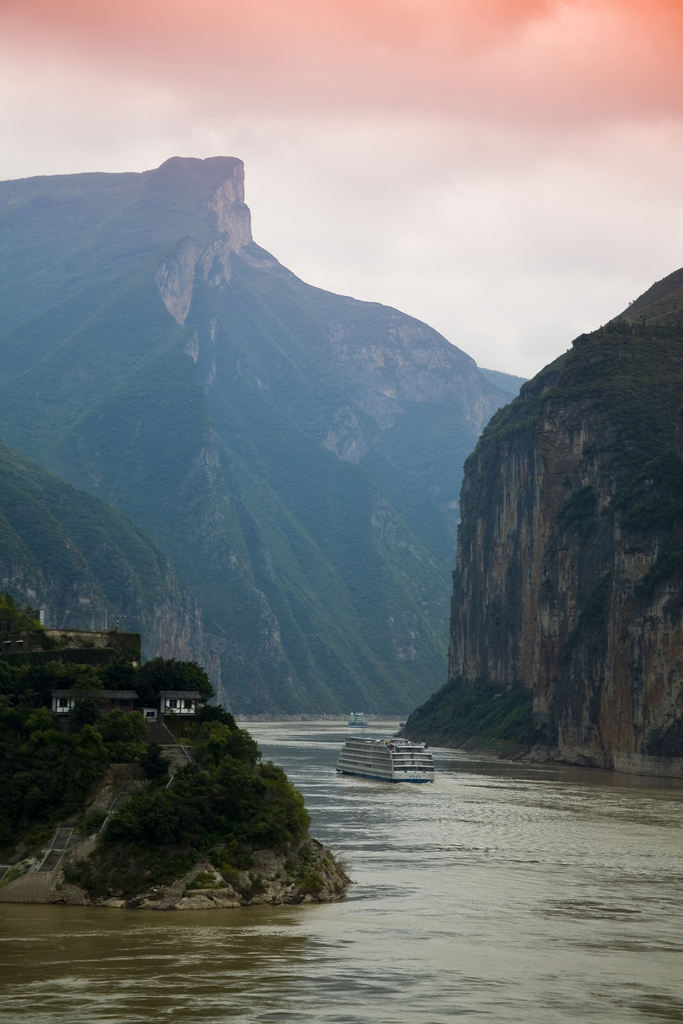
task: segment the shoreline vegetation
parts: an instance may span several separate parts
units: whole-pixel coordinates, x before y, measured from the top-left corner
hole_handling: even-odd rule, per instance
[[[426,742],[431,745],[491,754],[503,758],[516,758],[528,754],[539,738],[533,726],[532,711],[533,691],[521,683],[511,687],[486,684],[480,681],[474,687],[466,686],[461,677],[450,680],[409,716],[400,734],[409,739]]]
[[[155,659],[139,668],[120,662],[98,667],[56,663],[16,666],[0,661],[0,768],[4,782],[0,798],[0,902],[40,902],[152,909],[197,909],[336,900],[344,896],[350,881],[333,854],[309,834],[310,819],[302,797],[278,765],[263,761],[256,742],[223,707],[204,704],[190,722],[166,718],[166,744],[154,742],[141,712],[98,711],[96,700],[77,700],[68,722],[57,719],[45,705],[52,687],[95,690],[125,681],[139,691],[178,680],[201,691],[207,701],[212,694],[209,679],[199,665]]]

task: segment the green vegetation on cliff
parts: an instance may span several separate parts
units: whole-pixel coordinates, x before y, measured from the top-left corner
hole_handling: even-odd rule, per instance
[[[681,757],[681,678],[678,654],[683,633],[683,311],[683,270],[658,283],[611,323],[574,340],[573,347],[522,387],[519,397],[493,416],[465,467],[452,605],[450,675],[459,680],[410,717],[413,735],[454,735],[458,742],[482,744],[473,737],[499,736],[495,698],[522,679],[543,747],[569,759],[606,766],[639,764],[637,758]]]
[[[48,624],[54,627],[81,629],[104,628],[106,619],[111,627],[118,619],[125,630],[142,633],[144,657],[155,656],[160,645],[159,618],[175,624],[177,631],[201,631],[199,608],[175,573],[170,560],[133,520],[102,500],[80,490],[0,442],[0,586],[18,601],[47,609]],[[6,616],[0,607],[0,620]]]
[[[504,372],[479,367],[479,372],[488,380],[512,399],[517,396],[521,387],[528,379]]]
[[[262,761],[256,744],[246,731],[216,722],[203,725],[202,739],[194,749],[195,762],[178,770],[171,786],[151,785],[131,797],[110,817],[94,854],[85,861],[71,865],[65,873],[68,880],[86,889],[93,899],[114,895],[128,898],[151,886],[166,885],[184,874],[203,855],[209,855],[224,876],[230,878],[253,865],[252,851],[265,849],[287,853],[307,835],[309,820],[301,795],[295,790],[280,767]]]
[[[7,631],[33,630],[42,628],[39,621],[38,612],[30,607],[22,608],[11,595],[0,593],[0,622]]]
[[[149,743],[146,724],[141,713],[122,713],[119,709],[102,715],[98,710],[97,692],[103,689],[134,689],[142,701],[157,694],[161,681],[169,689],[197,689],[207,701],[214,694],[206,672],[195,664],[157,658],[138,668],[122,660],[104,666],[56,662],[18,665],[0,660],[0,776],[4,780],[0,792],[0,849],[14,848],[19,841],[41,843],[59,821],[82,813],[93,783],[102,777],[109,763],[146,763],[150,777],[154,774],[154,750]],[[67,725],[48,711],[53,688],[93,695],[78,698]],[[3,616],[11,612],[16,619],[31,620],[30,609],[22,609],[4,595],[0,602]],[[199,719],[218,717],[236,729],[233,717],[215,707]]]
[[[432,745],[490,751],[502,756],[510,755],[528,747],[535,739],[532,717],[532,691],[522,684],[503,690],[498,686],[479,683],[467,688],[459,678],[451,680],[410,715],[402,732],[406,737],[428,742]]]

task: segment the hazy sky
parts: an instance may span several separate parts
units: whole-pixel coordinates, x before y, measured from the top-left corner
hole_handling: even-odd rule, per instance
[[[191,0],[0,0],[0,178],[96,170],[144,170],[172,156],[239,155],[245,162],[255,239],[305,280],[339,292],[389,303],[430,323],[485,366],[530,376],[566,347],[574,336],[609,319],[652,283],[683,264],[683,0]]]

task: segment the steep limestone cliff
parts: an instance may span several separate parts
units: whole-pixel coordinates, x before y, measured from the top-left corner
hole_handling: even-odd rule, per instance
[[[462,519],[453,590],[449,676],[467,689],[493,685],[502,692],[521,683],[533,689],[534,756],[645,774],[683,776],[683,371],[683,270],[659,283],[608,325],[575,340],[571,349],[522,388],[519,398],[495,415],[466,465],[461,499]]]

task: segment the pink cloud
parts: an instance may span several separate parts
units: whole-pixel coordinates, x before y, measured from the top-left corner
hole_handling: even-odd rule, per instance
[[[563,3],[542,0],[432,0],[287,0],[192,0],[120,0],[107,4],[83,0],[4,0],[4,47],[41,47],[62,60],[104,63],[110,71],[170,81],[189,91],[224,88],[258,103],[319,108],[323,105],[444,110],[517,119],[528,118],[577,122],[617,116],[646,117],[679,113],[682,93],[683,8],[673,0],[567,0]]]

